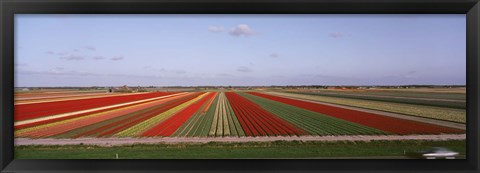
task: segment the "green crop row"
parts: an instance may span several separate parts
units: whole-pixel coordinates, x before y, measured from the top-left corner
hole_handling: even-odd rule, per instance
[[[324,102],[342,105],[364,108],[383,111],[403,114],[434,119],[445,120],[449,121],[465,123],[466,121],[466,109],[458,109],[437,107],[431,106],[417,105],[398,103],[357,99],[339,98],[335,97],[321,96],[300,94],[286,93],[276,92],[272,92],[272,94],[303,99]]]
[[[213,121],[209,134],[209,136],[239,136],[239,134],[243,134],[243,130],[240,125],[229,103],[227,97],[226,99],[225,93],[221,92],[219,95],[219,98],[215,112]]]
[[[355,93],[351,93],[329,92],[288,92],[290,93],[294,93],[311,95],[326,96],[342,98],[361,99],[365,100],[380,101],[386,102],[401,103],[419,105],[435,106],[442,107],[451,108],[466,109],[466,99],[462,100],[454,100],[438,98],[422,98],[399,96],[384,95],[376,94],[370,94],[360,93],[362,94]],[[440,95],[444,93],[435,93]]]
[[[194,125],[198,122],[203,118],[205,114],[202,111],[202,110],[206,105],[208,103],[206,103],[202,105],[201,108],[196,111],[185,123],[180,126],[178,130],[173,133],[172,136],[188,136],[186,135],[195,131]]]
[[[229,136],[245,136],[245,134],[229,103],[223,92],[218,94],[215,98],[213,102],[208,109],[206,113],[202,113],[201,111],[197,111],[190,119],[175,132],[173,136],[199,137],[216,136],[214,137]],[[204,109],[205,103],[200,110]]]
[[[207,92],[191,100],[171,109],[153,117],[147,120],[135,125],[116,134],[113,136],[122,137],[138,136],[138,134],[161,122],[169,117],[182,110],[188,106],[199,100],[203,97],[206,96]]]
[[[290,105],[274,101],[256,96],[244,93],[238,93],[241,95],[257,104],[266,110],[295,125],[305,130],[309,133],[313,135],[327,136],[328,135],[372,135],[387,134],[386,132],[358,124],[336,118],[326,115],[300,108]]]
[[[190,119],[194,118],[197,120],[192,120],[193,122],[188,126],[192,126],[190,131],[187,133],[178,134],[177,136],[188,136],[186,137],[200,136],[204,137],[207,136],[213,119],[213,112],[215,111],[216,105],[215,103],[218,101],[219,96],[217,95],[214,100],[210,107],[207,111],[206,113],[198,113],[193,115]],[[174,136],[176,135],[175,133]]]

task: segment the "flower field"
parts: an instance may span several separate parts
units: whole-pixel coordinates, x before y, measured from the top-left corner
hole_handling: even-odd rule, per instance
[[[307,93],[309,94],[290,92],[292,93],[282,92],[273,92],[273,94],[281,96],[298,98],[323,102],[335,104],[340,105],[345,105],[388,112],[392,112],[402,114],[413,116],[422,117],[447,121],[462,123],[466,123],[466,108],[455,108],[439,106],[433,106],[417,104],[416,103],[412,104],[374,100],[372,100],[361,98],[349,98],[333,96],[325,96],[317,94]]]
[[[15,113],[15,138],[76,138],[91,137],[98,138],[111,137],[120,138],[127,137],[131,138],[156,137],[231,137],[254,136],[326,136],[349,135],[397,135],[420,134],[458,134],[466,132],[461,129],[404,119],[312,102],[259,92],[157,92],[113,94],[109,93],[91,93],[71,92],[47,94],[22,94],[16,95]]]

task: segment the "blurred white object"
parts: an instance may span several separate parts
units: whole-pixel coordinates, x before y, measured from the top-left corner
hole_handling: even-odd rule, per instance
[[[428,159],[435,159],[440,158],[451,159],[455,159],[455,155],[456,156],[460,154],[457,152],[452,151],[445,148],[438,147],[434,147],[436,148],[433,148],[424,152],[422,152],[422,156]]]

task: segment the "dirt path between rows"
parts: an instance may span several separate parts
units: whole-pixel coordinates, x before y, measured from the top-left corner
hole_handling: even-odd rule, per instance
[[[446,140],[462,140],[466,139],[466,134],[443,134],[439,135],[384,135],[366,136],[362,135],[348,136],[287,136],[265,137],[187,137],[160,137],[138,138],[87,138],[65,139],[56,139],[52,138],[38,139],[16,138],[14,142],[15,146],[32,145],[77,145],[81,144],[86,145],[115,146],[121,145],[142,144],[174,143],[197,143],[220,142],[257,142],[280,141],[361,141],[384,140],[433,140],[437,141]]]
[[[422,117],[417,116],[400,114],[398,113],[388,112],[377,110],[365,108],[350,106],[335,104],[331,103],[312,100],[301,98],[291,96],[287,96],[273,92],[267,92],[267,94],[275,95],[276,96],[294,99],[304,101],[332,106],[341,108],[354,110],[371,113],[387,116],[392,117],[403,119],[416,121],[426,123],[437,125],[466,130],[466,124],[462,123],[453,122],[434,119]]]

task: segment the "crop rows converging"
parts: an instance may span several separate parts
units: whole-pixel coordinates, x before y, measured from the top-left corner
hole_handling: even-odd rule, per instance
[[[291,105],[315,112],[316,112],[340,119],[377,129],[387,132],[391,133],[400,134],[405,134],[420,133],[424,134],[439,133],[460,133],[464,131],[462,130],[451,128],[414,121],[379,115],[377,114],[359,111],[350,109],[345,109],[332,106],[305,101],[270,95],[259,93],[250,93],[250,94]]]
[[[351,135],[387,135],[461,133],[465,133],[464,130],[391,117],[344,108],[257,92],[151,92],[147,93],[112,94],[96,93],[65,93],[76,97],[64,97],[60,94],[31,96],[32,99],[24,98],[15,105],[15,138],[72,138],[91,137],[95,138],[108,137],[213,137],[273,136],[300,136],[307,135],[320,136]]]

